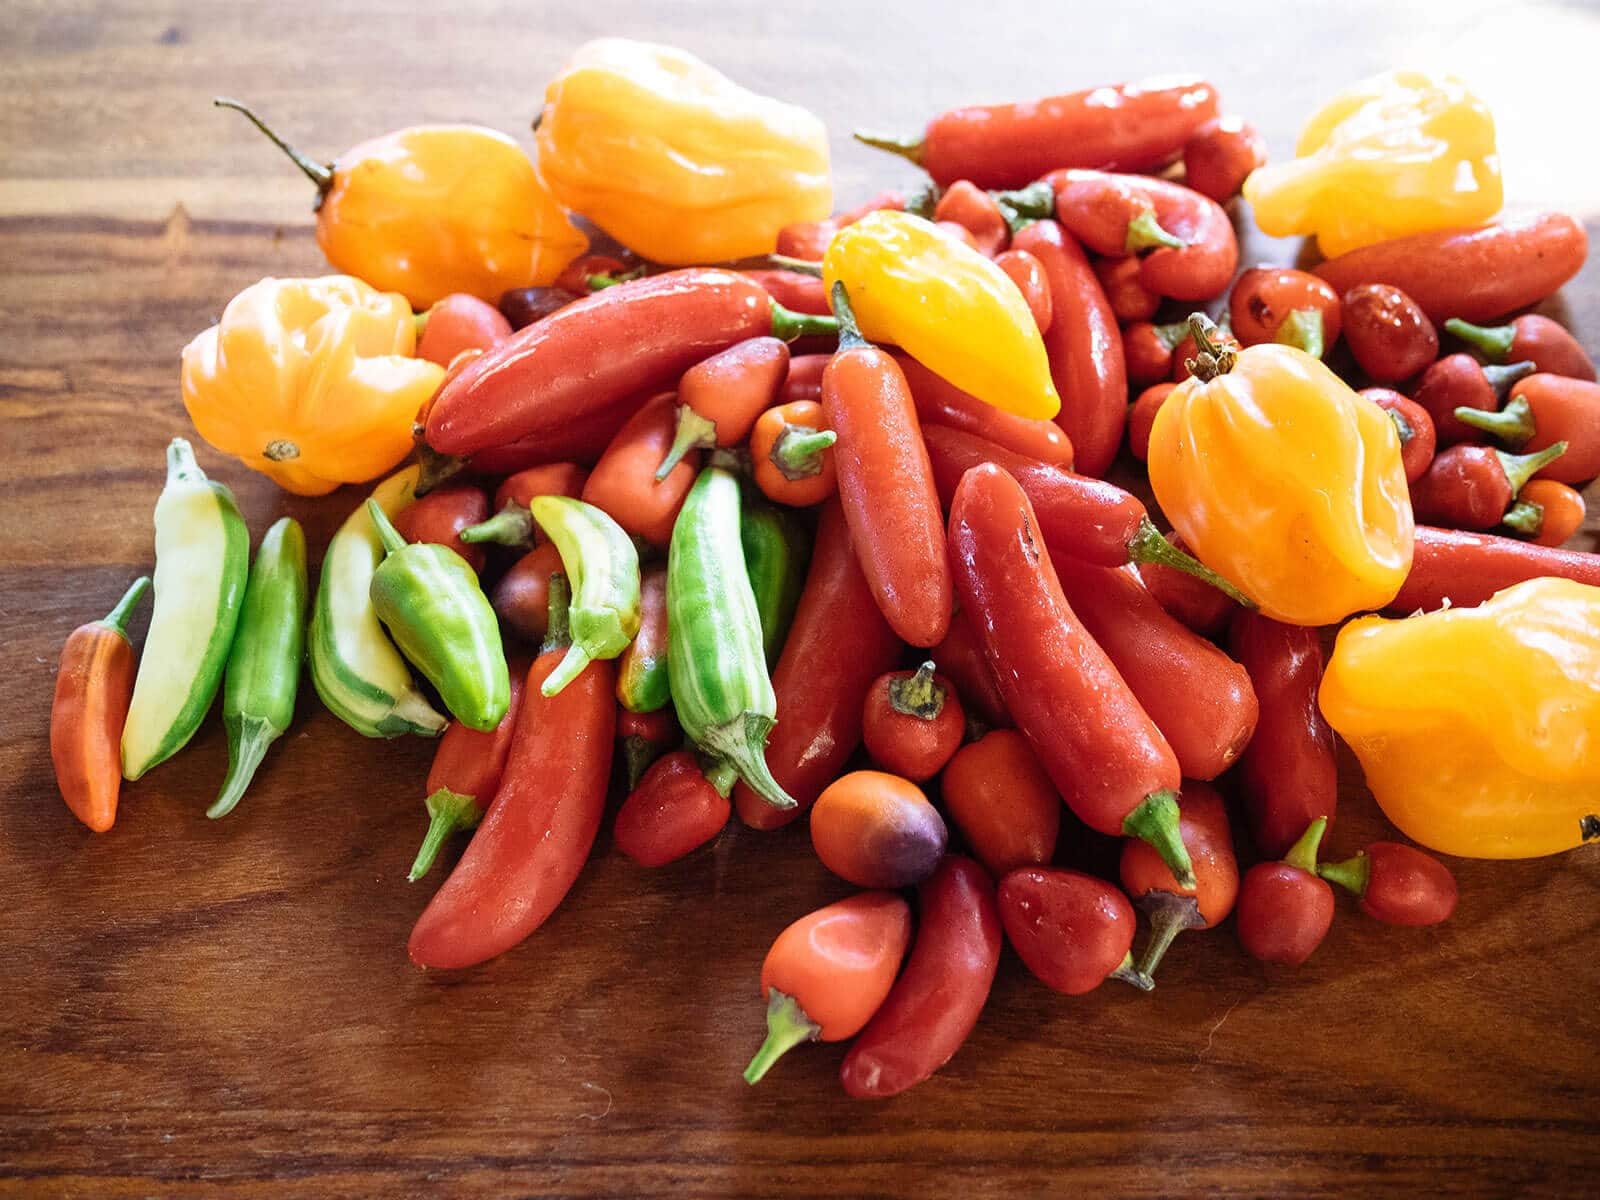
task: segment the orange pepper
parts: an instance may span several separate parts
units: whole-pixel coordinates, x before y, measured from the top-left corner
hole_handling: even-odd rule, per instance
[[[933,873],[945,851],[948,834],[943,820],[918,786],[902,777],[875,770],[859,770],[844,774],[822,791],[811,811],[810,830],[814,850],[822,864],[841,878],[862,887],[905,887],[918,883]]]
[[[1506,518],[1506,523],[1521,532],[1531,532],[1531,541],[1544,546],[1561,546],[1581,528],[1586,515],[1586,504],[1582,494],[1567,484],[1551,479],[1535,479],[1523,486]],[[1525,523],[1518,525],[1516,517],[1523,517]]]
[[[677,425],[672,445],[654,475],[662,480],[689,450],[733,446],[745,440],[762,411],[773,403],[786,378],[790,359],[789,346],[779,338],[768,336],[748,339],[716,354],[686,371],[678,383]]]
[[[826,427],[821,403],[804,399],[767,409],[758,419],[751,433],[750,448],[755,483],[767,498],[786,505],[804,507],[822,503],[837,490],[836,467],[831,449],[837,435]]]
[[[1054,855],[1064,803],[1023,735],[1012,729],[997,729],[958,750],[945,768],[941,778],[941,793],[947,810],[972,851],[997,880],[1020,866],[1047,866]]]

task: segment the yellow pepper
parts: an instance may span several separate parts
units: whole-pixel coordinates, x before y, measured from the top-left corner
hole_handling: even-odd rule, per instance
[[[1249,176],[1243,188],[1262,230],[1274,236],[1315,235],[1322,253],[1330,258],[1366,245],[1437,229],[1481,224],[1500,210],[1503,198],[1493,118],[1483,103],[1453,76],[1434,77],[1415,71],[1396,71],[1361,82],[1335,98],[1313,115],[1301,134],[1294,161],[1261,167]]]
[[[1411,567],[1413,518],[1398,436],[1386,412],[1358,396],[1318,359],[1290,346],[1267,343],[1235,352],[1211,340],[1216,328],[1200,316],[1190,319],[1200,346],[1195,375],[1178,386],[1159,409],[1150,436],[1147,465],[1155,499],[1195,556],[1237,586],[1270,617],[1289,624],[1314,626],[1337,622],[1351,613],[1378,609],[1394,598]]]
[[[330,164],[317,163],[290,147],[245,106],[233,100],[216,102],[242,112],[318,186],[317,240],[331,265],[382,290],[400,292],[417,310],[425,310],[448,294],[462,292],[493,303],[509,289],[548,285],[589,244],[543,182],[526,152],[499,131],[471,125],[418,126],[404,129],[358,144]]]
[[[808,110],[745,90],[695,56],[672,47],[608,37],[581,46],[565,69],[549,84],[537,130],[540,169],[557,197],[629,248],[656,262],[678,265],[707,263],[773,252],[779,230],[790,223],[822,219],[831,211],[832,197],[827,136],[823,123]]]
[[[345,483],[366,481],[389,472],[413,449],[413,419],[441,382],[444,368],[414,357],[415,320],[404,296],[378,291],[347,275],[312,279],[263,279],[237,295],[225,308],[220,322],[195,337],[182,353],[182,395],[190,417],[202,438],[298,495],[322,495]]]
[[[1015,283],[990,259],[921,218],[901,211],[879,210],[842,229],[832,239],[823,259],[823,279],[830,296],[837,281],[844,283],[861,332],[868,341],[894,344],[948,382],[997,408],[1031,418],[1051,419],[1062,405],[1052,379],[1048,356],[1034,319]]]
[[[1410,838],[1441,853],[1478,858],[1526,858],[1564,851],[1600,834],[1600,589],[1563,579],[1539,578],[1507,588],[1477,607],[1449,609],[1393,621],[1369,616],[1342,629],[1320,688],[1320,709],[1359,757],[1372,791],[1389,819]]]

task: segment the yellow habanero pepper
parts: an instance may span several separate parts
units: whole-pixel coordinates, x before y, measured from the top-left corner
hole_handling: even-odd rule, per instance
[[[902,211],[880,210],[842,229],[829,244],[822,266],[826,293],[832,296],[835,283],[843,281],[863,337],[870,341],[894,344],[948,382],[995,407],[1030,418],[1051,419],[1059,412],[1061,401],[1053,383],[1048,356],[1035,321],[1015,283],[987,257],[923,219]]]
[[[1507,588],[1477,607],[1451,609],[1395,620],[1366,617],[1341,630],[1320,688],[1320,709],[1359,757],[1372,791],[1389,819],[1410,838],[1442,853],[1475,858],[1523,858],[1558,853],[1600,835],[1600,628],[1600,588],[1556,578],[1538,578]]]
[[[414,418],[444,377],[443,367],[414,357],[415,320],[404,296],[377,291],[349,275],[312,279],[263,279],[230,300],[219,323],[196,336],[182,353],[182,395],[190,417],[202,438],[298,495],[322,495],[345,483],[366,481],[388,472],[412,451]]]
[[[819,119],[805,109],[748,91],[693,55],[673,47],[606,37],[580,47],[564,70],[547,87],[544,110],[536,123],[540,170],[561,202],[646,258],[665,264],[690,265],[769,253],[775,249],[778,232],[787,224],[821,219],[831,211],[832,195],[826,129]]]
[[[1214,341],[1215,326],[1198,315],[1190,319],[1200,349],[1193,377],[1181,383],[1161,406],[1151,431],[1147,464],[1155,499],[1194,555],[1249,595],[1265,615],[1289,624],[1315,626],[1338,621],[1352,613],[1380,608],[1395,597],[1410,568],[1413,548],[1413,517],[1397,432],[1384,411],[1358,396],[1321,361],[1289,345],[1260,344],[1236,353]]]
[[[1453,76],[1434,77],[1415,71],[1395,71],[1361,82],[1338,96],[1313,115],[1300,136],[1294,161],[1260,167],[1248,177],[1243,188],[1262,230],[1274,236],[1315,234],[1322,253],[1330,258],[1369,244],[1437,229],[1481,224],[1501,209],[1503,198],[1493,118],[1483,103]]]
[[[317,241],[332,266],[381,290],[401,293],[417,310],[425,310],[448,294],[462,292],[493,303],[508,289],[548,285],[588,244],[541,179],[527,153],[499,131],[471,125],[416,126],[358,144],[330,164],[316,163],[287,144],[249,109],[235,100],[219,99],[214,103],[241,111],[317,185]]]

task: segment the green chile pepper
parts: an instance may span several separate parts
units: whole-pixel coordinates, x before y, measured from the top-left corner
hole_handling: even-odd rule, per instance
[[[775,664],[800,599],[810,554],[809,542],[795,518],[764,500],[752,489],[746,489],[744,496],[740,535],[747,573],[755,598],[760,619],[765,658],[769,670]]]
[[[324,556],[309,635],[309,657],[313,684],[327,708],[363,736],[388,738],[410,733],[437,737],[448,723],[417,689],[408,666],[380,625],[370,596],[372,577],[385,552],[365,503],[354,510],[333,537]],[[369,501],[391,516],[410,503],[416,494],[420,467],[407,467],[377,486]]]
[[[448,710],[464,725],[482,731],[493,730],[505,715],[510,703],[509,671],[495,614],[470,565],[451,548],[438,544],[406,542],[377,501],[369,499],[366,507],[386,554],[374,571],[369,589],[374,611],[405,656],[435,686]]]
[[[232,811],[249,785],[269,746],[287,730],[293,716],[304,656],[308,594],[305,539],[300,524],[286,516],[273,524],[262,538],[248,582],[234,640],[227,660],[223,693],[223,716],[229,751],[229,769],[217,798],[207,811],[208,818],[220,818]]]
[[[671,699],[668,665],[668,622],[666,606],[667,574],[665,565],[655,564],[644,569],[641,575],[641,620],[638,632],[619,658],[616,691],[619,703],[629,712],[641,714],[654,712],[665,707]]]
[[[776,700],[765,662],[760,615],[745,567],[740,537],[740,488],[735,474],[714,465],[702,470],[676,519],[669,548],[667,589],[670,687],[678,719],[687,736],[716,762],[729,764],[752,790],[776,808],[794,808],[797,804],[772,777],[763,758],[767,736],[775,720]]]
[[[121,760],[124,777],[134,781],[182,748],[199,728],[219,688],[245,591],[249,562],[249,534],[229,488],[205,477],[187,440],[175,437],[168,446],[166,481],[154,513],[156,557],[153,612],[121,740]]]
[[[639,632],[641,617],[641,585],[638,552],[627,531],[595,505],[558,494],[532,497],[528,511],[560,553],[563,570],[571,586],[572,598],[568,618],[572,643],[562,661],[540,687],[544,697],[554,696],[579,676],[592,660],[617,658]]]

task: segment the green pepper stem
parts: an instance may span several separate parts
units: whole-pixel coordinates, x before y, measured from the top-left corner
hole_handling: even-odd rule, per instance
[[[1401,445],[1405,447],[1416,435],[1416,431],[1403,413],[1396,409],[1386,409],[1385,411],[1396,429]]]
[[[1562,456],[1568,448],[1567,441],[1559,441],[1537,452],[1513,456],[1497,449],[1494,453],[1502,468],[1514,496],[1518,494],[1530,479],[1542,469]]]
[[[1452,318],[1444,322],[1445,331],[1476,349],[1492,362],[1503,363],[1510,356],[1516,333],[1515,326],[1511,324],[1496,326],[1482,326],[1473,324],[1458,318]]]
[[[432,309],[413,314],[415,340],[420,341],[424,334]]]
[[[203,482],[208,478],[198,464],[191,445],[188,441],[180,437],[174,437],[167,447],[167,469],[165,482],[168,487],[180,482]]]
[[[707,780],[721,797],[727,798],[738,779],[738,772],[732,765],[724,761],[713,764],[704,773]]]
[[[1524,396],[1516,395],[1499,411],[1487,411],[1467,406],[1457,407],[1454,411],[1455,418],[1464,424],[1489,434],[1511,449],[1520,449],[1537,433],[1537,425],[1530,405]]]
[[[575,642],[569,646],[562,660],[541,685],[541,694],[547,698],[555,696],[582,674],[592,660],[590,653]]]
[[[837,441],[837,433],[832,430],[818,430],[786,423],[769,453],[769,459],[786,479],[793,481],[814,476],[820,473],[823,465],[822,454]]]
[[[240,718],[240,730],[238,736],[229,740],[230,761],[229,768],[217,797],[205,813],[209,819],[219,819],[232,812],[250,784],[267,750],[280,733],[264,718],[245,716]]]
[[[761,1080],[774,1064],[788,1051],[803,1042],[817,1040],[822,1027],[809,1019],[796,999],[775,988],[770,988],[767,1015],[768,1034],[766,1038],[746,1069],[743,1077],[747,1083],[753,1085]]]
[[[216,96],[212,101],[215,106],[231,109],[242,114],[293,162],[312,181],[319,191],[319,200],[328,193],[332,186],[334,177],[334,169],[332,165],[317,162],[304,155],[285,141],[247,106],[238,100]]]
[[[1481,368],[1497,399],[1502,401],[1509,388],[1515,383],[1537,372],[1537,365],[1529,359],[1520,362],[1503,365],[1486,365]]]
[[[910,214],[931,220],[944,191],[930,179],[925,181],[906,198],[904,211]]]
[[[1219,329],[1204,313],[1195,312],[1188,317],[1189,332],[1196,342],[1197,356],[1186,363],[1192,374],[1205,383],[1232,370],[1237,360],[1237,352],[1218,337]]]
[[[1359,853],[1353,857],[1342,862],[1322,864],[1316,867],[1316,873],[1325,880],[1339,885],[1358,897],[1364,896],[1370,880],[1371,868],[1371,859],[1364,853]]]
[[[788,343],[803,337],[833,337],[839,333],[839,323],[834,317],[821,315],[798,313],[774,301],[771,307],[771,335]]]
[[[1169,351],[1175,350],[1189,334],[1190,330],[1187,320],[1183,321],[1165,324],[1157,324],[1153,326],[1159,342]]]
[[[859,130],[852,133],[853,138],[865,145],[900,156],[919,166],[923,164],[925,149],[925,140],[919,137],[915,138],[894,135],[878,134]]]
[[[526,546],[532,543],[534,523],[528,507],[509,500],[498,513],[484,521],[461,530],[458,536],[462,542],[468,544],[491,543],[509,546]]]
[[[1321,359],[1325,351],[1325,336],[1323,316],[1320,309],[1313,307],[1292,310],[1275,331],[1275,342],[1299,349],[1315,358]]]
[[[1154,981],[1146,971],[1135,967],[1131,950],[1116,968],[1108,974],[1107,979],[1115,979],[1128,984],[1144,992],[1151,992],[1154,987]]]
[[[1522,536],[1531,538],[1537,537],[1542,530],[1544,513],[1543,505],[1528,500],[1518,500],[1511,505],[1501,519],[1501,524]]]
[[[1182,249],[1189,245],[1186,241],[1167,231],[1160,225],[1153,208],[1147,207],[1137,216],[1128,222],[1124,247],[1126,254],[1135,255],[1147,250],[1162,248]]]
[[[541,654],[565,648],[571,644],[571,636],[569,616],[571,601],[571,587],[566,574],[558,571],[550,576],[548,587],[548,611],[546,636],[541,646]]]
[[[473,828],[480,823],[484,811],[473,796],[455,792],[447,788],[440,788],[426,798],[425,804],[430,820],[428,829],[408,874],[408,881],[415,882],[428,873],[445,841],[455,832]]]
[[[767,256],[770,263],[775,267],[779,269],[819,278],[822,276],[822,263],[781,254],[774,253]]]
[[[1197,898],[1192,895],[1180,895],[1166,890],[1154,890],[1139,898],[1138,904],[1149,916],[1152,935],[1139,964],[1139,971],[1151,978],[1178,935],[1188,929],[1206,928],[1207,923],[1200,912]]]
[[[1163,565],[1183,572],[1211,585],[1247,609],[1254,610],[1259,606],[1237,587],[1190,555],[1174,546],[1146,515],[1141,520],[1134,538],[1128,544],[1128,561],[1132,563],[1151,563]]]
[[[1038,180],[1022,188],[1005,191],[993,191],[989,192],[1006,221],[1013,236],[1036,221],[1053,218],[1055,214],[1055,195],[1053,186],[1047,180]]]
[[[774,719],[758,713],[744,712],[727,723],[706,729],[698,740],[701,749],[713,758],[728,763],[751,790],[775,808],[786,810],[798,807],[796,802],[773,778],[764,758],[764,746]]]
[[[657,482],[663,482],[690,450],[715,447],[717,437],[717,426],[715,421],[705,417],[686,404],[679,404],[677,410],[677,420],[674,439],[653,476]]]
[[[151,581],[149,576],[139,576],[128,588],[121,598],[107,615],[96,623],[107,628],[127,640],[126,625],[132,613],[150,586]]]
[[[888,686],[888,698],[892,709],[901,714],[925,720],[934,720],[942,712],[945,702],[945,689],[935,679],[935,663],[931,660],[922,662],[912,676],[892,680]]]
[[[866,347],[870,345],[861,333],[843,280],[836,280],[833,286],[830,299],[832,309],[838,322],[840,351],[862,347]]]
[[[387,514],[376,500],[369,498],[366,502],[368,513],[387,555],[402,549],[408,544],[395,528]]]
[[[464,457],[441,454],[421,439],[419,430],[418,437],[414,449],[415,457],[419,467],[419,474],[413,490],[414,495],[419,498],[426,495],[444,482],[464,469],[468,460]]]
[[[1193,888],[1196,882],[1190,857],[1180,835],[1178,792],[1171,790],[1162,790],[1149,794],[1125,819],[1122,826],[1123,835],[1140,838],[1154,848],[1181,887]]]
[[[629,793],[635,789],[643,775],[662,753],[662,749],[642,736],[630,735],[622,738],[622,751]]]
[[[1303,834],[1294,844],[1283,858],[1283,862],[1312,874],[1317,873],[1317,853],[1328,824],[1327,817],[1318,817],[1309,824]]]

